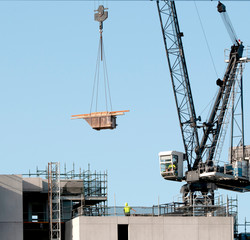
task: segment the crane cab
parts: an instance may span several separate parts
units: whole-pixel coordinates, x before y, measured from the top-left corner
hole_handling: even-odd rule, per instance
[[[183,164],[184,154],[180,152],[174,151],[165,151],[159,153],[160,171],[162,177],[167,180],[180,181],[182,181],[183,177]]]

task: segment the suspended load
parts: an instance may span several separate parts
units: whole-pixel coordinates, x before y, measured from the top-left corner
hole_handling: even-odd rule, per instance
[[[117,125],[116,122],[116,117],[120,115],[124,115],[125,112],[129,112],[129,110],[117,111],[112,111],[112,105],[110,91],[108,76],[107,68],[104,50],[103,37],[102,35],[103,31],[103,22],[108,18],[108,14],[107,9],[101,4],[96,11],[95,9],[94,19],[99,22],[99,28],[100,36],[98,52],[94,81],[92,97],[90,109],[90,114],[85,114],[71,115],[72,119],[85,119],[92,128],[96,130],[111,129],[115,129]],[[104,94],[104,101],[100,102],[106,105],[106,111],[101,112],[97,111],[101,91],[99,89],[100,81],[101,76],[103,76]],[[95,112],[92,112],[93,105],[95,105]],[[99,67],[102,66],[102,69]]]
[[[116,123],[116,116],[120,115],[124,115],[125,112],[129,112],[129,110],[125,110],[123,111],[102,112],[94,112],[90,114],[86,114],[72,115],[72,119],[85,119],[92,128],[96,130],[108,129],[112,129],[116,128],[117,124]]]

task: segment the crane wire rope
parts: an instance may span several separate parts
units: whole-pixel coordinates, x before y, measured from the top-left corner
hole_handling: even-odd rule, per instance
[[[209,111],[207,112],[210,112],[212,106],[212,102],[213,103],[216,96],[218,92],[218,89],[216,92],[209,102],[203,109],[200,113],[199,116],[201,116],[210,105]],[[206,120],[208,117],[207,115],[207,117]]]
[[[105,71],[104,73],[105,77],[104,80],[106,81],[104,82],[105,88],[106,103],[106,107],[108,108],[107,95],[109,96],[109,102],[111,110],[112,112],[112,103],[111,96],[110,87],[108,75],[106,60],[105,52],[104,47],[104,43],[103,46],[103,60],[104,58],[103,65],[104,63],[103,67]],[[106,89],[107,87],[107,91]]]
[[[219,89],[217,89],[217,90],[213,97],[210,101],[203,109],[199,115],[200,115],[200,117],[209,106],[209,109],[207,113],[206,120],[207,121],[209,117],[209,115],[211,111],[213,104],[214,101],[218,93]],[[225,71],[227,67],[225,67],[224,71],[225,73]]]
[[[109,107],[110,107],[110,111],[112,111],[112,104],[110,88],[109,80],[108,75],[106,59],[104,48],[103,40],[102,36],[99,41],[98,53],[97,55],[96,68],[95,72],[94,79],[92,94],[91,102],[90,107],[90,114],[92,111],[93,106],[94,102],[94,98],[95,100],[95,110],[97,113],[98,107],[99,88],[100,82],[100,72],[101,62],[103,62],[102,67],[103,65],[103,75],[104,93],[105,99],[106,111],[109,111]]]
[[[102,46],[101,45],[100,43],[99,51],[100,51],[98,55],[99,55],[99,59],[96,60],[98,61],[97,68],[98,66],[97,73],[97,77],[96,92],[96,110],[95,110],[97,113],[98,103],[98,98],[99,88],[100,74],[100,58],[101,50],[100,50]]]
[[[101,75],[100,71],[101,65],[102,67],[103,80],[104,88],[104,92],[106,111],[108,112],[110,106],[110,111],[112,111],[112,105],[110,89],[108,75],[107,66],[104,48],[103,37],[103,21],[105,21],[106,20],[108,15],[102,15],[108,13],[105,13],[106,7],[105,9],[103,5],[99,5],[99,6],[97,10],[93,11],[98,11],[98,15],[95,14],[95,18],[99,23],[99,34],[100,32],[99,44],[96,63],[96,67],[95,71],[93,87],[90,108],[90,113],[92,112],[92,108],[94,103],[94,98],[95,100],[95,112],[99,111],[98,110],[98,107],[99,89]],[[96,0],[94,3],[94,8],[95,4]],[[99,4],[99,0],[98,3]]]
[[[99,45],[97,57],[96,64],[96,68],[94,78],[94,80],[92,94],[90,109],[90,114],[92,111],[92,107],[94,102],[94,98],[96,89],[97,79],[99,79],[99,70],[100,60],[99,62],[100,56],[100,43]],[[97,109],[97,106],[96,107]]]
[[[217,77],[218,80],[218,75],[215,64],[213,58],[209,44],[207,38],[204,28],[199,12],[196,2],[194,1],[195,8],[197,13],[198,17],[202,30],[205,40],[209,53],[212,63],[215,73]]]
[[[109,7],[108,0],[94,0],[93,2],[94,10],[98,8],[95,6],[103,5],[107,7],[108,9]]]
[[[201,17],[199,13],[199,10],[195,1],[194,2],[194,3],[196,11],[199,21],[202,31],[206,44],[209,54],[213,67],[214,71],[218,80],[218,77],[219,79],[218,74],[215,64],[210,47],[210,45],[209,45],[205,30],[204,29],[203,23],[202,22]],[[209,112],[210,112],[212,107],[212,103],[216,97],[216,96],[218,92],[218,89],[215,94],[211,100],[209,102],[203,109],[199,115],[203,115],[201,114],[209,107],[208,115],[207,115],[206,119],[208,119]]]

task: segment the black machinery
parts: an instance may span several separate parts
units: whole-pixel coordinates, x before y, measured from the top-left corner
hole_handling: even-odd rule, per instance
[[[182,188],[183,198],[185,199],[188,195],[192,195],[196,192],[201,192],[210,195],[212,200],[213,198],[215,189],[220,188],[240,192],[250,191],[250,171],[249,164],[250,146],[245,146],[244,139],[244,127],[242,83],[244,64],[250,60],[244,54],[244,48],[243,44],[237,37],[227,14],[225,5],[219,2],[217,8],[223,19],[233,44],[226,60],[227,66],[225,73],[222,79],[217,79],[216,83],[219,89],[207,122],[200,123],[201,117],[196,115],[190,84],[186,63],[182,41],[183,34],[180,30],[174,1],[163,0],[165,1],[157,1],[157,5],[171,78],[183,141],[185,152],[167,151],[159,153],[160,169],[162,177],[167,180],[188,182]],[[229,159],[227,164],[221,165],[219,163],[222,146],[227,128],[231,117],[231,146],[229,150]],[[186,173],[182,168],[186,165],[187,169]]]

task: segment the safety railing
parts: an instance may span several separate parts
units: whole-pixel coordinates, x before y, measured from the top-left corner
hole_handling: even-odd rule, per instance
[[[250,48],[249,46],[245,46],[244,48],[242,57],[239,60],[242,62],[249,62],[250,60]],[[228,63],[230,58],[230,54],[231,50],[229,49],[225,49],[224,52],[224,62]]]
[[[200,216],[211,217],[215,216],[220,217],[231,216],[228,210],[230,208],[225,204],[220,204],[217,201],[215,205],[210,203],[212,202],[207,199],[197,197],[191,202],[194,204],[189,204],[181,202],[175,202],[167,204],[163,204],[150,207],[136,206],[131,207],[130,216],[143,216],[147,217],[158,216],[195,216],[199,217]],[[82,216],[125,216],[124,207],[120,206],[113,206],[111,207],[96,208],[92,207],[81,207],[74,209],[72,213],[73,217]]]

